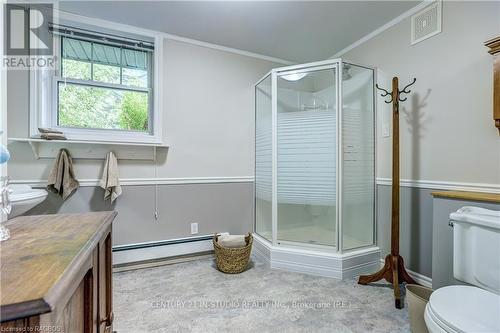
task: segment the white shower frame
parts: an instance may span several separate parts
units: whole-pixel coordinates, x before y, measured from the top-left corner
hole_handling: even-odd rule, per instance
[[[341,212],[341,198],[340,194],[342,185],[339,175],[342,175],[342,163],[339,163],[342,152],[342,137],[340,128],[341,120],[341,97],[342,93],[341,88],[341,75],[339,75],[339,70],[342,66],[341,59],[334,59],[323,61],[305,64],[282,67],[272,70],[272,131],[272,242],[274,246],[282,245],[288,245],[322,249],[326,251],[338,251],[343,248],[339,242],[341,231],[339,228]],[[330,69],[335,70],[336,95],[336,138],[337,142],[336,147],[336,219],[336,239],[335,246],[320,245],[289,241],[278,241],[277,236],[278,232],[278,214],[277,207],[278,203],[277,196],[278,185],[277,184],[278,178],[277,169],[278,155],[277,138],[278,140],[277,121],[278,108],[277,93],[278,84],[277,80],[278,76],[289,74],[296,74]]]
[[[343,62],[341,58],[337,58],[308,63],[275,68],[266,73],[254,86],[254,91],[258,84],[270,76],[271,80],[272,152],[272,177],[271,192],[272,202],[271,225],[272,237],[271,242],[254,232],[256,253],[271,263],[272,267],[285,269],[339,278],[350,277],[359,273],[369,271],[378,268],[379,264],[380,250],[377,246],[377,205],[376,176],[377,164],[376,159],[377,115],[376,91],[374,86],[374,146],[374,210],[373,233],[373,243],[366,246],[344,251],[342,241],[342,185],[343,164],[342,109],[342,74]],[[277,95],[278,89],[277,82],[278,76],[285,74],[295,74],[334,68],[336,75],[335,82],[337,86],[336,93],[336,209],[336,242],[335,246],[322,245],[299,242],[278,240],[277,236],[278,226],[277,173],[277,161],[278,157],[277,144],[277,122],[278,106]],[[323,257],[316,260],[321,265],[330,262],[340,267],[340,271],[331,272],[323,267],[319,268],[311,266],[306,271],[298,267],[300,260],[296,263],[289,260],[294,255],[302,254],[309,258],[314,255]],[[369,66],[357,64],[350,62],[344,62],[348,64],[373,70],[374,83],[378,81],[376,68]],[[273,248],[280,258],[284,255],[285,260],[280,263],[276,262],[273,266]],[[254,228],[255,230],[255,200],[254,202]],[[347,267],[348,273],[343,271],[343,266]],[[355,267],[351,267],[350,262],[355,263]]]

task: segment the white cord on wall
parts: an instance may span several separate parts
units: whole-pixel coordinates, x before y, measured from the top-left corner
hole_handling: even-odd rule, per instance
[[[157,147],[153,147],[154,151],[153,157],[154,169],[155,189],[155,209],[154,213],[155,221],[158,221],[159,214],[158,213],[158,191],[157,172]]]

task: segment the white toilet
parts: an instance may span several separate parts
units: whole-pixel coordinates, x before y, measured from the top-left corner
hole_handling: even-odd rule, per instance
[[[456,279],[470,284],[472,286],[456,285],[440,288],[433,293],[426,307],[424,316],[427,327],[430,333],[457,332],[500,332],[500,211],[495,211],[474,207],[463,207],[454,213],[450,214],[450,222],[453,227],[453,272]]]

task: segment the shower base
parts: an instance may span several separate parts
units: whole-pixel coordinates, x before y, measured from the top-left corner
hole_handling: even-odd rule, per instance
[[[336,239],[336,235],[332,228],[328,228],[320,225],[306,226],[299,225],[280,229],[278,234],[278,238],[284,241],[311,244],[323,245],[333,247]],[[362,241],[344,234],[343,241],[344,248],[350,249],[363,247],[366,243],[366,241]],[[270,231],[264,231],[259,234],[265,239],[271,239],[272,235]]]
[[[253,246],[254,254],[258,256],[270,264],[271,268],[279,269],[308,274],[328,277],[340,279],[346,279],[377,271],[380,267],[380,248],[373,246],[341,253],[336,252],[336,248],[313,248],[308,246],[308,244],[281,244],[274,246],[264,238],[254,233],[254,241]]]

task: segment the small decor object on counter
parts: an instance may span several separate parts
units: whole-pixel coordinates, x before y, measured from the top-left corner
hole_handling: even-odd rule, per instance
[[[7,163],[10,158],[10,153],[5,145],[1,144],[0,145],[0,164]]]
[[[105,190],[104,196],[104,200],[110,199],[111,203],[122,194],[122,190],[120,185],[118,169],[118,164],[116,156],[113,152],[107,152],[106,158],[101,179],[99,184],[101,188]]]
[[[217,267],[221,272],[232,274],[240,273],[244,271],[248,265],[252,247],[253,238],[250,232],[246,236],[242,235],[240,236],[225,234],[214,234],[213,243]],[[243,237],[244,243],[241,242],[241,237]],[[239,247],[228,247],[231,246],[237,246],[240,245]],[[224,246],[223,244],[227,245],[229,246]]]
[[[38,128],[40,135],[41,138],[47,140],[67,140],[67,139],[62,131],[56,130],[48,128]]]
[[[10,191],[8,181],[8,177],[3,177],[3,175],[0,179],[0,214],[1,212],[0,221],[0,242],[6,240],[10,238],[10,232],[3,224],[7,219],[8,214],[11,212],[12,207],[9,198]]]
[[[79,183],[76,179],[75,174],[73,168],[72,159],[69,153],[66,149],[60,149],[53,166],[49,174],[48,181],[47,190],[48,190],[54,193],[58,193],[65,201],[79,186]]]

